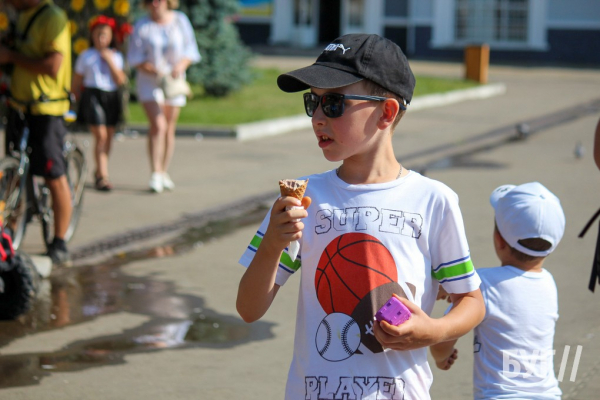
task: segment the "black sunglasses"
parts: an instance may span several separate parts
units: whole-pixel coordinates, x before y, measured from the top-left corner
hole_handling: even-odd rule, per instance
[[[349,95],[334,93],[328,93],[318,96],[312,93],[305,93],[303,96],[306,114],[310,117],[312,117],[320,102],[324,114],[329,118],[337,118],[343,115],[345,108],[345,99],[356,100],[379,101],[384,101],[388,99],[388,97],[383,97],[363,95]],[[401,104],[400,105],[401,110],[406,110],[405,105]]]

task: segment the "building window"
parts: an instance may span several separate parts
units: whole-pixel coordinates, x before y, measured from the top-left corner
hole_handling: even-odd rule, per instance
[[[483,43],[489,44],[492,50],[501,50],[548,51],[547,30],[547,16],[548,0],[431,0],[433,13],[432,34],[431,47],[436,48],[460,48],[468,44]]]
[[[529,0],[456,0],[455,7],[455,40],[462,41],[524,43],[528,42]]]
[[[385,0],[385,17],[408,17],[408,6],[409,0]]]
[[[348,23],[349,27],[354,28],[360,28],[363,26],[364,6],[364,0],[348,0]]]

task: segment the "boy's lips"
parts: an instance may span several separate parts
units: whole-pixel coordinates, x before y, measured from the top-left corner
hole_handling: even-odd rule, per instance
[[[321,134],[317,134],[317,138],[319,143],[319,147],[323,148],[326,147],[332,143],[333,143],[333,139],[329,138],[327,135]]]

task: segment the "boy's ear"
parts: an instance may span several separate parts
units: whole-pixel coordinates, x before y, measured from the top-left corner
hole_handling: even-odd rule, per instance
[[[502,236],[497,227],[495,227],[494,232],[494,241],[495,241],[498,248],[502,249],[508,246],[508,244]]]
[[[397,100],[392,98],[388,98],[388,99],[382,102],[382,114],[379,120],[379,129],[384,129],[393,124],[400,110],[399,104]]]

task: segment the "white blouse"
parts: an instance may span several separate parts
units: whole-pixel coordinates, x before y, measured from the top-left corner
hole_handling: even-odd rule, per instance
[[[187,16],[179,11],[173,11],[175,17],[167,24],[158,24],[146,15],[135,23],[134,29],[130,38],[127,59],[130,66],[135,67],[144,62],[150,62],[162,76],[171,72],[174,65],[184,58],[190,59],[192,63],[198,63],[201,59],[193,28]]]
[[[102,59],[98,50],[92,47],[87,49],[77,57],[75,68],[76,73],[83,76],[83,86],[89,88],[96,88],[105,91],[115,91],[118,87],[112,76],[108,63]],[[113,54],[113,62],[117,69],[123,69],[123,55],[114,49]]]

